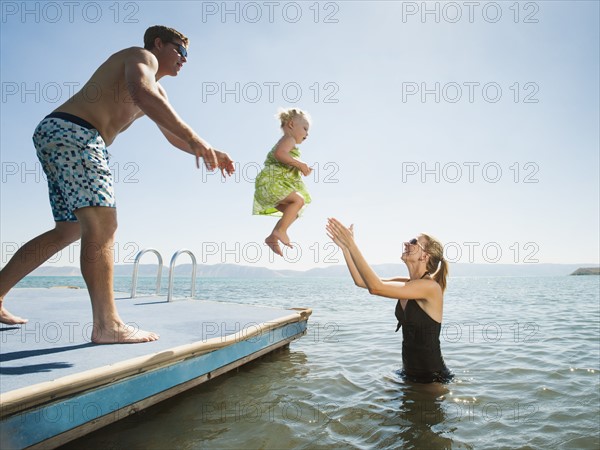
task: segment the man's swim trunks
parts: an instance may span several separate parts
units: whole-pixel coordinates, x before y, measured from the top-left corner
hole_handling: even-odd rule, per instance
[[[255,182],[255,192],[253,206],[253,215],[259,215],[282,216],[282,212],[275,207],[290,194],[294,192],[298,192],[303,196],[305,203],[303,207],[297,214],[300,215],[305,207],[311,202],[311,197],[307,190],[305,185],[301,178],[301,172],[296,168],[280,162],[274,156],[275,146],[269,153],[265,161],[265,166],[257,176]],[[296,147],[290,151],[289,155],[294,158],[300,158],[300,150]]]
[[[34,132],[33,139],[38,158],[47,177],[50,201],[55,222],[77,222],[77,217],[73,214],[76,209],[91,206],[116,207],[112,174],[109,167],[109,156],[105,143],[97,130],[85,120],[67,113],[56,112],[49,115],[41,121]]]

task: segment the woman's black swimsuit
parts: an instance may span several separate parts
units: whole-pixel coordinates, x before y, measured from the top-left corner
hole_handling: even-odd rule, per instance
[[[420,307],[416,301],[411,300],[406,303],[406,310],[402,308],[401,301],[397,302],[395,313],[398,322],[397,331],[402,327],[403,338],[402,351],[403,369],[400,374],[403,379],[415,382],[424,383],[438,382],[446,383],[452,380],[454,376],[445,365],[441,352],[439,337],[441,329],[441,323],[435,321]]]

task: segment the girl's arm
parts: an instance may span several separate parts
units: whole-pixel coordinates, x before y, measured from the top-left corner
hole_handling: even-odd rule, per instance
[[[307,164],[299,159],[295,158],[290,155],[291,150],[293,150],[295,146],[295,140],[290,136],[283,136],[277,144],[274,153],[274,157],[280,162],[298,169],[305,176],[310,174],[311,170]]]
[[[329,219],[327,229],[331,237],[336,240],[346,247],[355,266],[357,271],[371,294],[386,297],[397,299],[429,299],[435,296],[434,292],[435,286],[439,286],[430,280],[415,280],[409,283],[404,283],[385,281],[381,280],[368,264],[354,241],[352,234],[349,229],[343,226],[340,222],[335,219]]]

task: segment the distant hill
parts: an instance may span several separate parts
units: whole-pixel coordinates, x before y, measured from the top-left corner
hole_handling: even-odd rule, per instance
[[[582,268],[582,264],[463,264],[458,263],[450,265],[450,276],[562,276],[586,274],[599,274],[599,268]],[[338,265],[320,268],[315,268],[304,271],[292,270],[273,270],[268,268],[230,264],[221,264],[211,265],[199,264],[197,268],[197,276],[202,277],[235,278],[314,277],[348,277],[349,273],[345,265]],[[31,276],[82,276],[79,267],[55,267],[49,266],[36,269]],[[372,267],[382,277],[402,276],[407,274],[407,270],[404,264],[379,264]],[[138,277],[152,277],[156,276],[158,268],[157,264],[139,264]],[[131,277],[133,272],[133,264],[115,266],[114,276],[126,276]],[[182,264],[175,267],[175,276],[189,276],[191,272],[191,264]],[[168,267],[163,267],[162,276],[166,277],[168,273]]]
[[[572,273],[570,274],[573,275],[600,275],[600,267],[592,267],[590,268],[579,268]]]
[[[29,276],[62,276],[66,277],[81,276],[81,271],[79,267],[62,266],[58,267],[48,266],[40,267],[33,271]]]

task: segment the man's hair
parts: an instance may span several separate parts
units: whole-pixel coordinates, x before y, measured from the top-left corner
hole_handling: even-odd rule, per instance
[[[173,41],[173,39],[180,39],[185,47],[187,47],[189,42],[188,38],[181,33],[174,29],[167,27],[159,25],[154,26],[150,27],[145,31],[144,38],[144,49],[150,50],[154,48],[154,42],[156,38],[159,38],[165,43]]]

